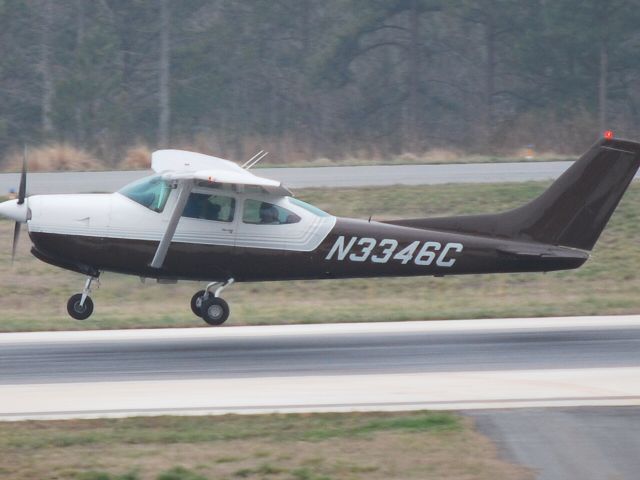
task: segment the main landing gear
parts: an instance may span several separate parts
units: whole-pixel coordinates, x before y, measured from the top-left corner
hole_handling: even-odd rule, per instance
[[[77,320],[85,320],[92,314],[94,307],[93,302],[89,295],[91,292],[91,288],[93,281],[98,281],[98,277],[89,276],[86,281],[82,293],[75,294],[70,297],[67,303],[67,311],[71,317]]]
[[[213,282],[208,284],[205,290],[198,291],[191,299],[191,308],[193,312],[207,323],[216,326],[221,325],[228,319],[230,311],[228,304],[220,296],[224,289],[228,287],[234,283],[234,279],[231,278],[224,282]],[[77,320],[84,320],[90,317],[94,309],[94,305],[90,295],[93,282],[98,280],[98,276],[88,276],[82,293],[78,293],[71,296],[67,303],[67,311],[71,317]]]
[[[223,290],[234,283],[234,279],[230,278],[225,282],[213,282],[207,285],[206,289],[196,292],[191,300],[191,309],[195,315],[201,317],[204,321],[210,325],[217,326],[221,325],[228,319],[230,311],[229,307],[226,301],[219,297]],[[212,292],[213,287],[217,288]]]

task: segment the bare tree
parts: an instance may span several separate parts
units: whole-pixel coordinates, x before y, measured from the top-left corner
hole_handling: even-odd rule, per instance
[[[158,145],[163,148],[168,145],[170,133],[170,116],[171,112],[170,99],[170,18],[169,0],[161,0],[160,5],[160,45],[159,68],[159,110],[158,133]]]
[[[42,77],[41,116],[42,131],[46,135],[53,133],[52,108],[54,93],[54,85],[52,69],[52,43],[53,4],[52,0],[42,0],[42,7],[41,41],[40,48],[40,69]]]

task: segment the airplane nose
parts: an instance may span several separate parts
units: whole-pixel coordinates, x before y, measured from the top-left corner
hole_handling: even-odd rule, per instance
[[[18,205],[18,199],[13,199],[15,200],[10,200],[0,203],[0,216],[2,216],[13,220],[17,222],[24,223],[27,221],[28,212],[28,208],[26,202]]]

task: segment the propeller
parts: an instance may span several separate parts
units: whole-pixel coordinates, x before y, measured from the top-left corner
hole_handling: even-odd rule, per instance
[[[17,204],[19,205],[23,204],[25,200],[26,190],[26,175],[27,153],[27,148],[25,144],[23,155],[23,158],[21,175],[18,195],[18,199]]]
[[[24,204],[26,195],[26,179],[27,157],[27,149],[26,144],[24,148],[22,167],[21,175],[18,194],[17,204],[20,205]],[[14,262],[15,258],[18,241],[20,236],[21,228],[21,222],[16,221],[14,226],[14,230],[11,261]]]

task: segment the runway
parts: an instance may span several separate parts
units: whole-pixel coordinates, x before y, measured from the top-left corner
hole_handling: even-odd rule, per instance
[[[314,325],[113,331],[10,333],[0,335],[0,419],[50,418],[77,418],[132,415],[372,410],[515,408],[520,407],[604,405],[640,405],[640,316],[590,317]]]
[[[382,186],[399,185],[431,185],[451,183],[480,183],[542,181],[556,178],[571,165],[571,161],[555,161],[553,162],[528,162],[461,164],[375,166],[318,167],[298,168],[259,168],[254,171],[258,175],[279,180],[292,189],[306,188]],[[81,172],[29,173],[28,194],[114,192],[129,183],[152,173],[151,171],[112,171],[110,172]],[[19,182],[19,174],[15,173],[0,174],[0,195],[4,195],[11,189],[17,189]]]

